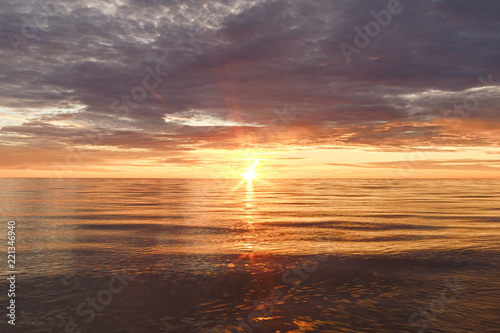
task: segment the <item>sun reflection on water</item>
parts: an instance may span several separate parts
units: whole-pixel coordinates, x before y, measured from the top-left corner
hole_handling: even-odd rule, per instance
[[[242,252],[239,258],[247,257],[253,263],[253,253],[258,246],[258,242],[257,238],[255,234],[254,217],[255,206],[254,199],[254,191],[252,182],[247,182],[247,186],[243,198],[243,208],[245,212],[244,217],[243,226],[247,231],[244,235],[241,240],[237,246],[238,250]]]
[[[251,210],[253,207],[253,201],[254,197],[253,184],[252,182],[248,182],[247,185],[245,197],[244,203],[245,201],[245,206],[247,210]],[[250,215],[251,217],[251,212],[252,211],[248,212]]]

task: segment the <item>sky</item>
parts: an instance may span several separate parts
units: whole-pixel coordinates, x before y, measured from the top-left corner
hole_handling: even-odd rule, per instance
[[[293,0],[287,1],[247,0],[201,1],[197,0],[63,1],[23,1],[7,0],[0,2],[0,177],[163,177],[214,178],[239,177],[251,165],[260,178],[500,178],[500,20],[500,2],[459,0],[379,0],[361,1]]]

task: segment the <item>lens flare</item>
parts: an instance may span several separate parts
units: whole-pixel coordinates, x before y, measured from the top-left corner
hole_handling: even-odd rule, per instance
[[[254,168],[251,166],[249,166],[247,170],[243,173],[242,174],[242,175],[245,179],[247,182],[251,182],[257,175]]]
[[[249,183],[253,181],[252,180],[256,178],[257,174],[256,169],[256,167],[259,161],[259,159],[257,159],[253,164],[248,166],[247,170],[241,174],[245,180]]]

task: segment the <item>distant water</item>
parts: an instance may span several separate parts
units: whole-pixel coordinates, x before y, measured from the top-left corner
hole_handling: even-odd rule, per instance
[[[411,332],[500,332],[500,180],[261,180],[248,184],[237,180],[155,179],[0,179],[0,214],[4,232],[0,232],[5,254],[7,221],[16,221],[18,279],[17,314],[16,332],[204,332]],[[1,283],[0,303],[5,310],[7,284]],[[101,299],[93,308],[86,300]]]

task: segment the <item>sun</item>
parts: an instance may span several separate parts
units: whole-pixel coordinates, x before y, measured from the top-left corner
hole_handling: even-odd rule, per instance
[[[257,175],[254,168],[251,166],[249,166],[247,170],[245,172],[241,174],[245,179],[247,182],[251,182]]]
[[[253,164],[248,166],[247,170],[241,174],[245,180],[249,183],[254,179],[257,177],[256,168],[257,165],[259,161],[259,159],[257,159]]]

